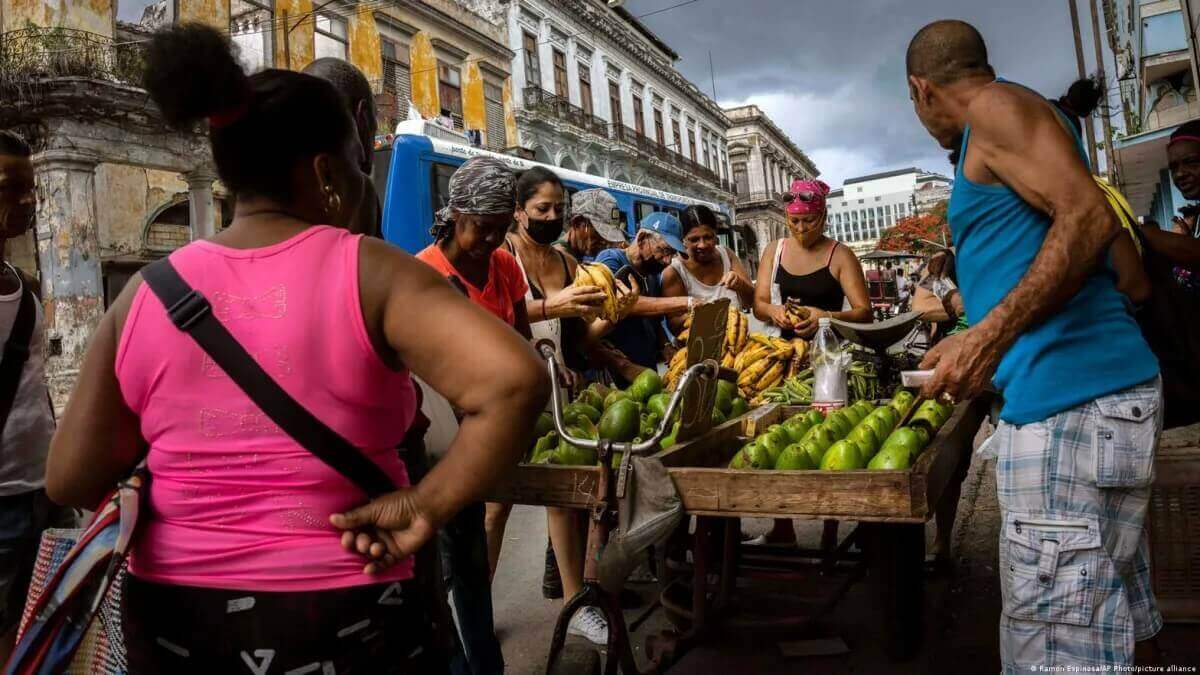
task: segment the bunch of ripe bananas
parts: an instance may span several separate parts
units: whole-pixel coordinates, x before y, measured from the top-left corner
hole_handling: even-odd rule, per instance
[[[786,301],[785,306],[786,315],[789,320],[796,325],[809,318],[809,310],[802,305],[799,301],[793,298]]]
[[[599,317],[611,322],[618,322],[627,316],[639,298],[639,293],[632,290],[618,289],[618,283],[612,272],[606,265],[598,263],[580,264],[577,269],[577,273],[572,285],[577,287],[588,286],[594,286],[600,288],[606,296],[604,301],[595,315],[582,317],[588,321]]]
[[[728,311],[725,345],[721,363],[723,367],[732,368],[736,357],[747,347],[749,340],[749,321],[747,315],[731,306]],[[693,315],[689,314],[685,321],[683,330],[677,337],[677,344],[681,346],[669,363],[666,379],[666,386],[673,390],[686,367],[686,346],[690,333],[690,329]]]
[[[792,374],[800,371],[807,356],[808,343],[801,339],[788,340],[759,334],[750,334],[748,347],[737,356],[732,367],[739,373],[738,386],[744,397],[751,400],[761,392],[775,386],[784,379]]]

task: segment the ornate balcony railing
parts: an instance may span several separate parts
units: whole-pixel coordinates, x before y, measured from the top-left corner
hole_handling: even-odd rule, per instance
[[[570,103],[568,99],[554,94],[535,86],[525,87],[524,94],[524,104],[526,108],[564,121],[580,129],[604,138],[609,137],[608,124],[603,120],[580,107]]]
[[[141,44],[116,43],[110,38],[90,32],[63,28],[28,27],[0,34],[0,86],[20,86],[32,81],[66,77],[85,77],[130,85],[141,86],[144,67],[143,49]]]

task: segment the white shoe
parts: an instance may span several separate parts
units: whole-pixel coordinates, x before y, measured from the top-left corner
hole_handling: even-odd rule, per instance
[[[767,542],[767,538],[765,534],[748,539],[743,540],[742,545],[759,546],[764,546]]]
[[[608,641],[609,629],[607,622],[602,613],[597,608],[588,606],[581,609],[573,616],[568,625],[568,634],[582,637],[592,643],[601,646],[606,646]]]

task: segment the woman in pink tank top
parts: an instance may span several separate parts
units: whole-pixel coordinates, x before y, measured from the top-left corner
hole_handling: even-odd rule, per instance
[[[192,242],[170,256],[180,275],[210,302],[213,315],[287,393],[392,477],[398,491],[366,504],[361,490],[278,428],[204,352],[172,323],[159,299],[135,276],[108,310],[94,336],[47,461],[47,491],[57,502],[90,508],[144,457],[150,473],[147,510],[131,555],[123,608],[130,672],[440,672],[446,665],[430,640],[431,622],[421,595],[412,589],[412,554],[463,505],[481,498],[490,480],[516,461],[549,390],[544,368],[519,336],[462,297],[433,271],[387,243],[351,234],[344,227],[356,220],[366,178],[358,167],[363,153],[346,106],[329,83],[301,73],[271,69],[246,77],[224,37],[210,28],[184,24],[155,35],[147,55],[147,88],[169,124],[186,130],[205,117],[220,179],[239,196],[232,224],[210,240]],[[416,396],[407,365],[466,415],[450,453],[414,488],[396,451],[415,415]]]

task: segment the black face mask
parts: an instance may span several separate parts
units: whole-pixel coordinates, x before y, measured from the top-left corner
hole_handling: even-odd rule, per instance
[[[562,216],[554,219],[545,219],[541,220],[529,218],[527,222],[527,230],[530,237],[539,244],[544,245],[549,245],[558,240],[563,231],[564,223]]]
[[[657,275],[664,271],[667,266],[662,263],[656,258],[645,258],[641,264],[640,272],[647,275]]]

